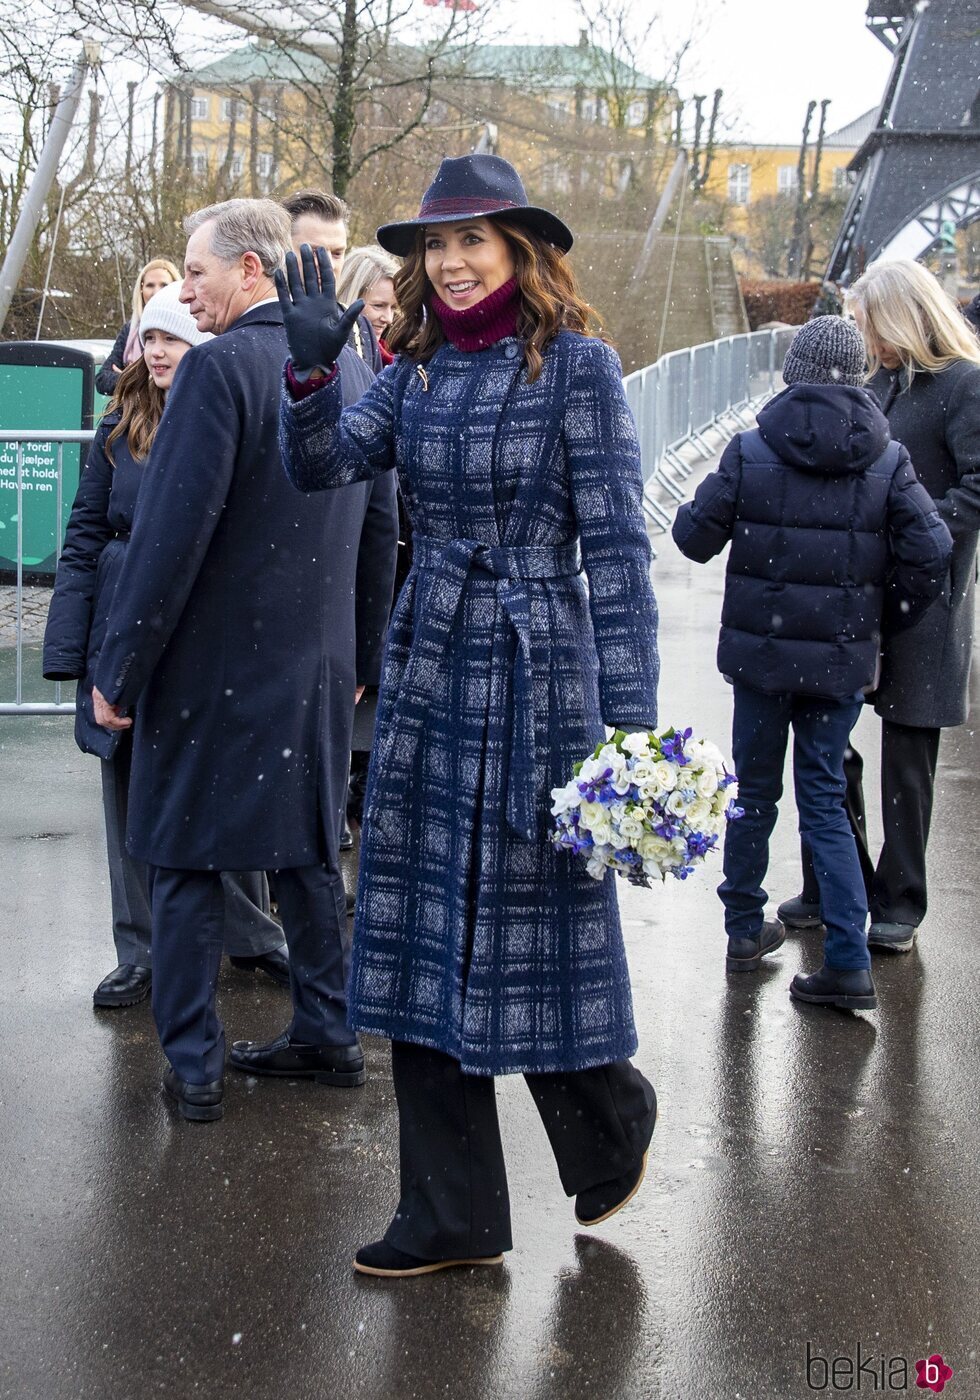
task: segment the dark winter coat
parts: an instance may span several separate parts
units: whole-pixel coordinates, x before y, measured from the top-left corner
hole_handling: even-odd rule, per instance
[[[119,374],[124,365],[124,354],[130,331],[131,321],[127,321],[122,327],[110,352],[95,378],[95,386],[98,392],[111,399],[119,378]],[[112,366],[119,366],[118,370]]]
[[[980,333],[980,293],[963,309],[963,314],[970,324],[974,331]]]
[[[332,496],[301,497],[285,480],[277,444],[278,382],[287,352],[279,305],[266,303],[247,312],[227,332],[187,352],[179,366],[143,480],[133,532],[112,609],[95,682],[109,701],[128,709],[138,702],[129,808],[129,848],[138,859],[172,868],[265,869],[315,864],[320,859],[321,831],[332,824],[343,803],[355,682],[377,679],[394,563],[396,528],[393,473]],[[357,616],[371,638],[355,660],[355,581],[360,548],[378,550],[371,595]],[[354,355],[342,383],[355,398],[371,375]],[[376,503],[386,502],[371,541],[364,536],[365,514],[377,491]]]
[[[955,726],[966,722],[969,708],[968,693],[973,647],[978,538],[980,534],[980,366],[962,360],[938,374],[916,373],[909,388],[900,374],[882,369],[869,384],[881,403],[893,433],[908,449],[916,474],[937,505],[938,511],[954,538],[951,567],[941,594],[908,630],[894,636],[883,649],[881,680],[874,704],[879,716],[905,726],[930,728]]]
[[[124,436],[112,444],[113,467],[106,450],[106,439],[120,417],[116,413],[104,419],[88,453],[69,520],[46,624],[43,652],[43,668],[45,679],[63,681],[77,678],[75,737],[80,750],[111,759],[120,739],[119,732],[110,732],[94,722],[92,686],[110,607],[125,559],[144,463],[135,461]]]
[[[737,435],[727,447],[717,471],[700,484],[693,502],[680,506],[672,536],[687,556],[704,563],[731,541],[718,654],[718,666],[725,676],[766,693],[789,693],[845,699],[871,687],[876,676],[886,580],[907,610],[937,596],[946,576],[951,540],[924,488],[918,484],[905,448],[889,439],[888,425],[869,392],[852,387],[798,384],[786,390],[759,412],[757,429]]]
[[[360,403],[342,413],[335,382],[301,402],[283,401],[284,461],[301,490],[369,480],[395,465],[415,530],[413,566],[395,610],[386,654],[363,837],[349,1004],[352,1025],[397,1039],[429,1045],[459,1060],[468,1073],[567,1071],[614,1061],[637,1047],[614,880],[593,881],[581,860],[557,851],[549,839],[551,792],[604,734],[603,720],[654,724],[658,670],[655,605],[649,578],[650,551],[643,519],[638,445],[615,354],[601,342],[563,331],[546,352],[541,377],[529,385],[520,346],[512,337],[474,354],[443,345],[422,372],[404,356],[382,373]]]

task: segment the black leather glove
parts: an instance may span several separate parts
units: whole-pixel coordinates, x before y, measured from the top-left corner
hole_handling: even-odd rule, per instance
[[[305,242],[301,247],[302,275],[295,253],[286,254],[286,274],[276,270],[275,280],[292,362],[296,370],[307,371],[319,366],[327,368],[335,364],[364,305],[360,299],[343,312],[337,301],[333,269],[328,255],[323,247],[312,248]]]

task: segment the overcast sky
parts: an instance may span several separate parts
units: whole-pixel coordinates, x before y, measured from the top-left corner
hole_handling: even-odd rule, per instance
[[[735,134],[759,141],[798,143],[808,99],[832,99],[827,125],[831,131],[849,122],[879,102],[890,69],[890,54],[865,26],[866,0],[819,0],[817,6],[786,0],[633,0],[638,18],[656,8],[664,12],[666,31],[647,47],[647,68],[653,77],[664,71],[663,50],[674,51],[694,28],[696,38],[680,76],[681,95],[686,98],[699,91],[710,95],[717,86],[724,90],[722,111]],[[545,0],[538,5],[507,7],[508,15],[525,13],[527,18],[514,23],[513,39],[575,43],[582,21],[574,0]]]
[[[803,0],[583,0],[594,14],[602,6],[614,12],[625,5],[638,32],[654,12],[662,17],[640,56],[640,67],[652,77],[673,76],[672,58],[687,40],[691,41],[679,74],[678,87],[685,101],[698,92],[710,97],[716,87],[723,88],[721,139],[798,144],[808,99],[831,98],[827,129],[836,130],[879,103],[890,68],[890,54],[864,26],[866,0],[820,0],[817,6],[804,5]],[[576,43],[584,21],[577,0],[478,0],[488,20],[487,41]],[[186,9],[181,20],[180,46],[191,61],[204,62],[247,41],[241,31]],[[408,11],[409,25],[418,24],[420,32],[444,25],[446,12],[440,5],[425,8],[419,0]],[[124,104],[124,84],[118,77],[108,85],[109,106]],[[139,114],[148,121],[153,89],[145,88]],[[276,7],[276,0],[249,0],[249,7]]]

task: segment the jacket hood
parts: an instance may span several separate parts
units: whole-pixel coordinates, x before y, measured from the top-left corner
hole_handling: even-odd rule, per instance
[[[880,457],[890,440],[889,424],[868,389],[842,385],[797,384],[780,393],[761,410],[757,418],[759,432],[766,444],[788,465],[817,474],[835,476],[862,473]]]

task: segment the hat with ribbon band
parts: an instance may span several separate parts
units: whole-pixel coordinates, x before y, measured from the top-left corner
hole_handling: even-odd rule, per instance
[[[443,160],[434,180],[423,196],[417,219],[384,224],[377,231],[377,242],[389,252],[404,257],[413,250],[418,230],[432,225],[462,221],[470,217],[504,216],[527,227],[563,252],[567,252],[573,244],[573,234],[557,216],[546,210],[530,205],[520,175],[509,162],[496,155],[473,154]]]

